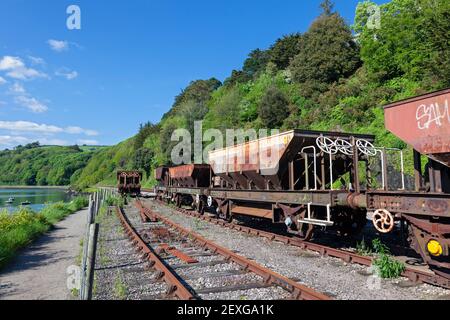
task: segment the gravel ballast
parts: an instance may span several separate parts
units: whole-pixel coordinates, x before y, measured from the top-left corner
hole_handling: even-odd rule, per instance
[[[420,300],[450,299],[450,290],[445,289],[426,284],[412,285],[406,278],[390,279],[380,279],[371,268],[354,264],[348,264],[336,258],[324,257],[317,253],[311,252],[256,236],[244,234],[240,232],[212,224],[192,217],[186,216],[169,207],[163,206],[153,201],[149,200],[144,203],[157,212],[169,218],[173,221],[192,230],[208,239],[237,253],[253,260],[285,276],[296,280],[300,283],[331,296],[336,299],[353,300],[405,300],[409,299]]]

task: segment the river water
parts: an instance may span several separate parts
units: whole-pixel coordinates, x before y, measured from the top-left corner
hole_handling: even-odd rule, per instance
[[[43,188],[28,188],[20,189],[22,188],[12,189],[4,189],[0,188],[0,211],[6,208],[11,212],[16,210],[20,207],[23,202],[30,202],[30,204],[25,206],[29,207],[35,211],[41,211],[45,204],[58,202],[61,201],[69,201],[72,197],[68,194],[67,194],[65,189]],[[14,200],[12,204],[6,203],[11,196]]]

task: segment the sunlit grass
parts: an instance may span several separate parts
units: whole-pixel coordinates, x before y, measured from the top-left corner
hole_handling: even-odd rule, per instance
[[[83,197],[78,197],[68,203],[58,202],[58,203],[47,205],[40,213],[36,213],[29,208],[25,207],[20,207],[15,213],[9,213],[6,209],[0,212],[0,268],[4,267],[7,263],[14,255],[17,250],[26,246],[43,233],[50,229],[51,226],[62,219],[88,205],[87,199]]]

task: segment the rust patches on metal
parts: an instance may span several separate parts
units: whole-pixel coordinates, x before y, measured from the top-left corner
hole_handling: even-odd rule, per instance
[[[138,209],[140,214],[141,220],[143,223],[148,222],[157,222],[157,218],[149,212],[146,214],[144,213],[148,210],[142,206],[140,202],[136,202],[135,204]]]
[[[450,167],[450,88],[429,94],[416,97],[391,104],[385,107],[385,124],[387,129],[411,146],[420,153],[429,155],[432,158]]]
[[[448,207],[448,201],[436,200],[432,199],[427,201],[427,205],[430,210],[437,213],[443,213],[448,212],[449,208]]]
[[[169,244],[164,243],[159,245],[158,250],[160,250],[178,258],[183,261],[189,264],[196,263],[198,262],[198,260],[188,255],[172,246],[167,245]]]
[[[116,206],[116,212],[127,235],[133,243],[149,262],[149,263],[154,269],[158,271],[160,279],[165,281],[168,284],[169,288],[166,295],[176,297],[182,300],[191,300],[195,299],[194,295],[190,291],[178,278],[165,264],[158,256],[154,250],[146,244],[129,222],[122,209]]]
[[[171,179],[174,185],[184,187],[205,187],[209,186],[210,182],[210,166],[207,164],[188,164],[169,168],[170,179]]]
[[[157,228],[152,228],[151,232],[155,234],[157,237],[162,238],[166,238],[170,237],[170,232],[167,228],[161,227],[155,227]]]

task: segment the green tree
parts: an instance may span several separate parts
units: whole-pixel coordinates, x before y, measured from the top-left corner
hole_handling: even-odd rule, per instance
[[[322,9],[322,14],[328,16],[330,16],[332,14],[334,6],[334,3],[330,0],[324,0],[320,5],[320,6]]]
[[[144,124],[140,124],[140,127],[137,135],[135,136],[134,141],[134,149],[136,150],[140,149],[143,146],[145,139],[153,133],[158,131],[159,130],[158,126],[155,125],[149,122],[148,122]]]
[[[289,115],[288,110],[289,103],[284,95],[275,85],[269,87],[261,101],[259,108],[259,116],[262,122],[265,127],[270,129],[275,128],[279,128],[283,122]]]
[[[211,107],[208,113],[205,117],[205,129],[210,128],[215,128],[223,131],[226,129],[238,127],[240,123],[239,111],[240,111],[239,105],[241,101],[242,96],[239,90],[236,86],[234,86],[230,88],[221,88],[213,98],[211,101]]]
[[[330,12],[331,8],[325,5],[324,11],[313,23],[309,29],[302,37],[299,43],[299,53],[293,60],[290,67],[294,80],[301,83],[313,82],[314,90],[325,88],[320,84],[330,84],[353,74],[361,64],[359,57],[359,48],[353,38],[352,32],[343,19],[339,14]]]
[[[374,28],[371,22],[371,9],[376,5],[372,2],[366,1],[357,6],[354,29],[358,36],[358,40],[361,45],[361,57],[367,69],[371,72],[378,75],[381,81],[384,81],[398,77],[405,76],[412,80],[425,80],[430,88],[435,87],[442,87],[450,85],[450,2],[446,0],[395,0],[380,6],[381,22],[378,28]]]
[[[163,115],[162,120],[169,118],[170,116],[174,116],[178,115],[182,104],[188,101],[193,101],[197,103],[203,103],[209,100],[211,93],[215,90],[221,86],[221,82],[214,78],[206,80],[200,80],[192,81],[186,88],[182,90],[180,94],[175,97],[174,103],[171,109],[167,113]]]
[[[286,35],[276,41],[271,47],[269,51],[270,55],[270,61],[275,64],[278,70],[282,70],[286,69],[289,65],[291,61],[299,52],[299,44],[301,37],[301,33],[293,33],[295,34]]]
[[[270,59],[270,55],[268,51],[258,49],[254,49],[256,50],[251,51],[248,57],[244,62],[243,71],[245,75],[252,79],[259,75],[259,74],[265,70],[266,66]]]
[[[141,148],[135,151],[134,157],[133,168],[138,169],[144,170],[144,171],[147,175],[147,177],[150,173],[153,159],[154,155],[153,151],[147,148]]]

